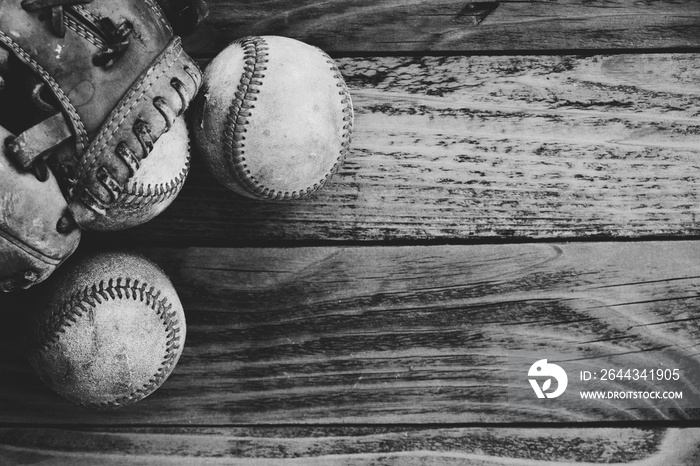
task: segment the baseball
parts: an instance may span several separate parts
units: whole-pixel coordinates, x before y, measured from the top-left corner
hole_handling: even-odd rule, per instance
[[[89,229],[108,231],[125,229],[142,224],[154,218],[172,203],[184,184],[190,168],[190,146],[188,130],[183,117],[177,117],[169,131],[165,132],[155,143],[152,150],[147,157],[141,160],[139,167],[124,189],[102,215],[95,217],[89,225]]]
[[[138,255],[127,253],[103,253],[89,256],[65,264],[48,283],[43,303],[33,317],[27,344],[27,355],[30,363],[44,382],[53,390],[74,403],[87,407],[101,409],[122,407],[141,400],[156,390],[172,372],[182,352],[186,334],[185,316],[179,299],[167,276],[153,263]]]
[[[194,103],[192,130],[196,148],[216,178],[234,192],[251,198],[283,200],[300,198],[322,187],[341,165],[348,151],[353,123],[353,111],[351,99],[344,81],[333,60],[320,49],[289,38],[273,36],[246,37],[234,42],[213,59],[204,72],[202,91]]]

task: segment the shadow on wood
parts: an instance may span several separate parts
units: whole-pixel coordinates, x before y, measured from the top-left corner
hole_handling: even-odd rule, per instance
[[[700,331],[697,310],[700,305],[700,246],[694,242],[656,243],[468,246],[253,249],[154,249],[145,251],[171,276],[186,310],[189,337],[177,370],[157,393],[136,405],[112,412],[94,412],[77,408],[46,391],[5,349],[0,422],[70,424],[250,424],[580,422],[699,419],[700,369],[697,352]],[[548,358],[562,365],[569,375],[569,390],[558,400],[537,400],[528,383],[528,370],[535,361]],[[627,379],[582,383],[578,373],[606,369],[679,369],[678,380]],[[580,400],[579,390],[650,391],[683,391],[683,400],[640,400],[632,404],[618,400]]]

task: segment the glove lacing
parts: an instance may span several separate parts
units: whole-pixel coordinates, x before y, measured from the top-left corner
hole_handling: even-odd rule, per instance
[[[51,9],[51,30],[57,37],[64,38],[66,31],[66,24],[73,22],[80,25],[86,34],[90,34],[93,40],[101,49],[93,58],[93,65],[108,68],[129,46],[129,37],[134,28],[130,22],[125,20],[120,24],[116,24],[111,19],[98,17],[84,9],[80,4],[92,3],[92,0],[22,0],[21,7],[27,11],[36,11],[42,9]]]

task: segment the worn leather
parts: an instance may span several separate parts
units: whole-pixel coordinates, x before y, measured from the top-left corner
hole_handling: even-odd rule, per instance
[[[20,288],[26,288],[47,278],[77,248],[80,238],[80,230],[75,228],[66,233],[60,233],[57,229],[58,222],[64,214],[68,213],[68,206],[62,195],[56,179],[49,172],[49,178],[43,182],[38,180],[32,173],[18,170],[5,156],[4,145],[0,145],[0,291],[10,291]],[[0,126],[0,142],[12,134]]]
[[[11,0],[0,3],[0,41],[33,70],[51,88],[74,135],[72,140],[59,146],[50,156],[50,164],[55,171],[77,222],[86,229],[101,219],[136,172],[116,151],[120,143],[124,143],[139,161],[147,156],[151,148],[144,146],[134,130],[140,120],[145,121],[153,143],[171,126],[176,116],[184,111],[200,86],[201,74],[193,60],[186,55],[157,3],[152,0],[95,1],[84,5],[63,7],[68,12],[64,19],[66,30],[64,37],[60,37],[51,29],[51,8],[29,11],[22,8],[20,0]],[[88,17],[96,21],[106,17],[118,25],[127,22],[132,26],[128,47],[115,57],[110,67],[98,66],[92,61],[104,48],[86,26],[75,17]]]

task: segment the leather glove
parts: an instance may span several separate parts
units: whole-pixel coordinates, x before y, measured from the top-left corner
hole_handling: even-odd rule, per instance
[[[55,177],[48,171],[34,173],[17,169],[7,158],[4,148],[0,144],[0,291],[11,291],[22,288],[26,288],[47,278],[77,248],[81,235],[79,229],[70,227],[68,206],[62,195]],[[4,128],[0,126],[0,141],[13,135]]]
[[[142,222],[150,219],[163,209],[163,202],[170,203],[181,187],[182,178],[169,179],[173,170],[159,170],[157,165],[143,163],[157,141],[186,109],[200,87],[201,73],[194,61],[186,55],[165,14],[156,0],[8,0],[0,4],[0,43],[23,63],[40,81],[41,89],[37,90],[35,99],[49,116],[6,141],[6,153],[22,171],[47,164],[60,186],[74,220],[80,227],[101,230],[121,229],[134,223],[116,213],[125,211],[119,205],[132,197],[130,181],[147,165],[150,172],[139,174],[140,184],[151,184],[158,195],[152,202],[143,202],[138,218]],[[162,195],[165,186],[169,196]]]

